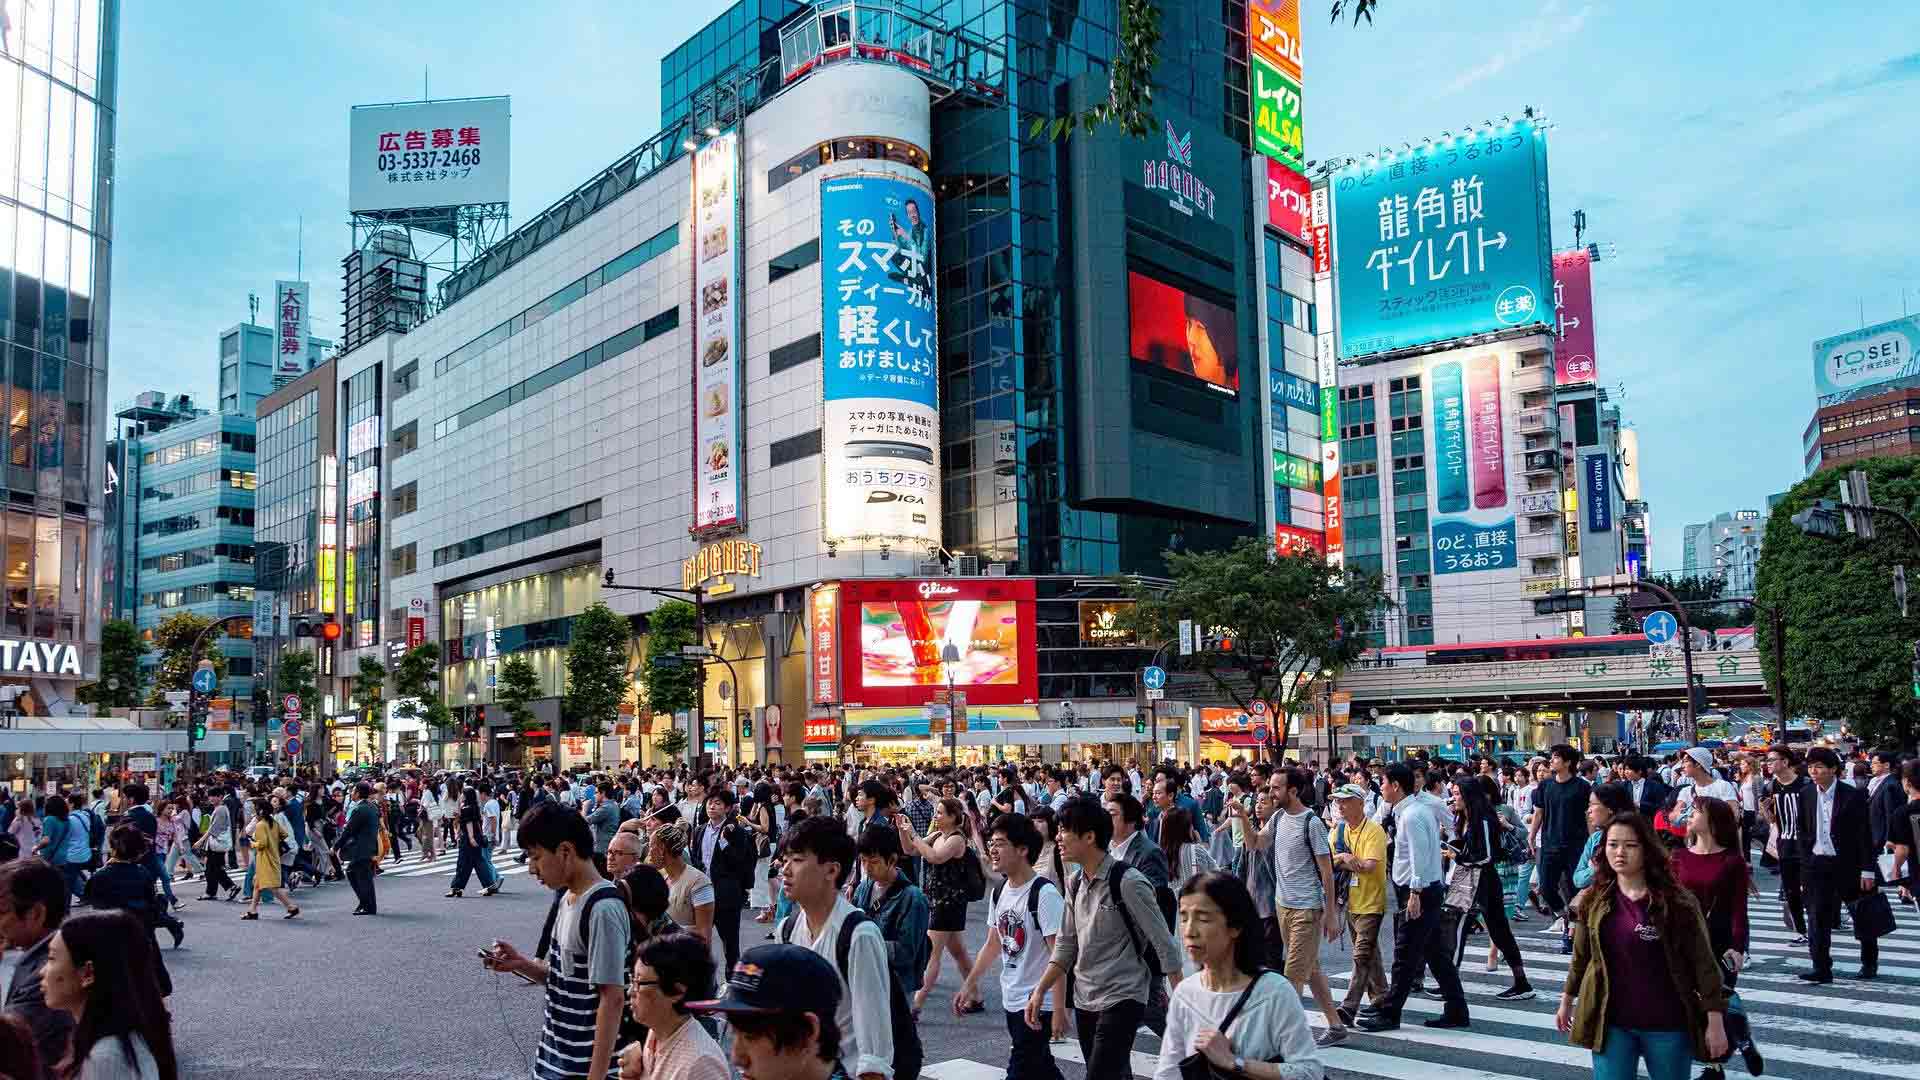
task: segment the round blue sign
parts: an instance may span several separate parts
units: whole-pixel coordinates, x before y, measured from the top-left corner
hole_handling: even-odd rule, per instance
[[[285,746],[285,752],[290,756],[298,756],[302,748],[302,744],[300,739],[291,737],[287,739]]]
[[[283,725],[286,734],[290,739],[298,737],[302,729],[302,725],[300,720],[296,718],[288,718]]]
[[[211,693],[216,689],[217,683],[215,671],[210,669],[197,669],[192,676],[192,686],[194,690],[204,694]]]
[[[1144,669],[1142,676],[1142,682],[1147,689],[1156,690],[1164,688],[1166,681],[1166,673],[1164,669],[1158,666],[1149,666]]]
[[[1647,641],[1655,645],[1667,645],[1676,640],[1679,631],[1677,619],[1672,613],[1664,611],[1655,611],[1648,614],[1643,620],[1643,632]]]
[[[1252,728],[1251,735],[1256,742],[1264,744],[1268,739],[1269,731],[1266,725],[1262,724],[1257,724]]]

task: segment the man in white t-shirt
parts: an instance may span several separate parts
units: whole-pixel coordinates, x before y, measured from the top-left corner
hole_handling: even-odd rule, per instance
[[[1036,826],[1022,814],[997,817],[986,849],[994,870],[1007,878],[991,895],[987,939],[952,1003],[957,1016],[980,1004],[979,981],[997,956],[1002,961],[1000,975],[1001,996],[1011,1039],[1006,1080],[1061,1080],[1048,1040],[1066,1036],[1066,1008],[1055,1008],[1050,991],[1043,1005],[1038,1029],[1027,1027],[1022,1008],[1044,977],[1062,921],[1065,903],[1058,886],[1034,873],[1033,864],[1044,844]]]
[[[1733,784],[1712,771],[1713,761],[1711,751],[1695,746],[1683,753],[1680,763],[1689,782],[1678,789],[1674,806],[1667,816],[1675,826],[1686,826],[1693,816],[1695,799],[1705,797],[1717,798],[1730,804],[1738,821],[1739,794]]]

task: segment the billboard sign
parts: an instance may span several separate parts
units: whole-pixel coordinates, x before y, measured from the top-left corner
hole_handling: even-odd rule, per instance
[[[1311,459],[1277,451],[1273,455],[1273,481],[1277,489],[1283,487],[1309,491],[1318,491],[1322,489],[1322,477],[1320,463]]]
[[[1078,601],[1078,615],[1081,645],[1089,647],[1136,647],[1140,644],[1137,632],[1125,624],[1125,616],[1136,606],[1133,600],[1115,600],[1093,601]]]
[[[1134,361],[1201,380],[1210,389],[1229,394],[1237,393],[1239,386],[1236,321],[1233,311],[1192,295],[1179,288],[1135,271],[1128,271],[1130,354]]]
[[[841,581],[840,654],[844,703],[850,706],[925,706],[950,685],[966,691],[969,705],[1033,705],[1037,700],[1037,644],[1035,626],[1035,588],[1033,580],[948,578]],[[959,659],[945,660],[950,645]]]
[[[1323,535],[1319,532],[1288,525],[1278,525],[1276,529],[1275,541],[1276,551],[1280,556],[1308,553],[1321,556],[1325,551],[1325,541]]]
[[[692,532],[739,525],[742,515],[741,408],[739,318],[740,267],[738,133],[728,133],[708,142],[696,152],[693,170],[692,238],[696,246],[693,286],[694,483]]]
[[[1597,381],[1590,254],[1585,248],[1554,253],[1552,262],[1557,330],[1555,346],[1556,386]]]
[[[1300,27],[1299,0],[1248,0],[1248,41],[1251,50],[1264,57],[1297,82],[1303,78],[1303,62]]]
[[[934,276],[934,202],[926,184],[899,173],[836,176],[821,181],[823,381],[825,405],[823,535],[827,543],[898,544],[924,550],[940,543],[939,432]]]
[[[1444,354],[1428,365],[1431,453],[1434,466],[1432,533],[1433,571],[1437,575],[1516,568],[1515,521],[1506,469],[1506,433],[1511,426],[1501,380],[1510,355],[1494,351],[1464,355]]]
[[[1920,374],[1920,316],[1908,316],[1818,341],[1813,344],[1814,375],[1817,393],[1824,405],[1843,398],[1859,388]]]
[[[1277,407],[1291,407],[1310,414],[1317,414],[1320,409],[1320,388],[1311,382],[1284,370],[1275,370],[1270,373],[1270,394],[1272,403]],[[1276,417],[1275,427],[1283,426],[1284,417]]]
[[[1294,170],[1304,170],[1303,119],[1300,81],[1284,73],[1280,67],[1257,51],[1248,54],[1251,85],[1252,134],[1254,151],[1269,157]]]
[[[836,584],[822,584],[814,589],[809,598],[809,646],[811,657],[810,678],[812,702],[817,705],[833,704],[839,700],[839,669],[838,640],[839,590]]]
[[[1410,153],[1368,158],[1343,168],[1333,175],[1333,241],[1340,359],[1344,360],[1493,332],[1551,327],[1552,284],[1545,138],[1528,120],[1421,147]]]
[[[359,106],[350,113],[349,210],[354,213],[509,202],[510,98],[504,96]]]
[[[274,285],[275,300],[276,350],[275,371],[277,375],[297,376],[307,371],[308,341],[310,334],[310,286],[308,282],[276,281]]]
[[[1270,226],[1287,235],[1306,243],[1312,244],[1311,221],[1311,185],[1304,175],[1270,158],[1264,160],[1266,169],[1268,221]]]
[[[1584,493],[1586,531],[1592,533],[1607,533],[1612,529],[1611,504],[1611,489],[1612,483],[1610,455],[1604,452],[1585,454],[1582,461],[1582,489]]]
[[[1313,188],[1308,225],[1310,232],[1308,240],[1312,248],[1314,260],[1314,274],[1317,279],[1331,274],[1332,260],[1330,197],[1327,187],[1323,185]],[[1320,324],[1331,325],[1325,313],[1333,310],[1330,303],[1323,304],[1316,289],[1316,304],[1320,312]]]

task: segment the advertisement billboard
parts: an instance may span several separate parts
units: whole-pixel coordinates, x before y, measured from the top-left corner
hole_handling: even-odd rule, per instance
[[[502,96],[358,106],[350,112],[349,210],[354,213],[509,202],[510,98]]]
[[[1586,508],[1585,519],[1586,531],[1592,533],[1610,533],[1612,526],[1611,505],[1612,472],[1610,455],[1603,452],[1584,454],[1581,466],[1583,499]]]
[[[1555,253],[1552,258],[1556,320],[1555,363],[1557,386],[1597,381],[1590,254],[1585,248]]]
[[[276,350],[275,371],[277,375],[298,376],[307,370],[308,338],[310,334],[310,286],[308,282],[276,281],[274,285],[275,301]]]
[[[1248,52],[1253,147],[1256,152],[1267,156],[1294,170],[1304,169],[1304,145],[1301,88],[1298,78],[1290,77],[1276,64],[1258,52]]]
[[[1275,427],[1284,427],[1285,417],[1278,410],[1291,407],[1316,416],[1319,411],[1320,388],[1310,381],[1283,370],[1270,371],[1270,401],[1276,412]]]
[[[1431,535],[1433,574],[1443,575],[1516,568],[1515,515],[1510,501],[1513,489],[1506,474],[1507,433],[1513,426],[1504,385],[1513,358],[1508,352],[1484,351],[1442,354],[1426,362],[1429,397],[1429,451],[1433,464]]]
[[[692,531],[737,526],[742,517],[741,404],[738,310],[742,238],[739,234],[738,133],[729,133],[706,142],[694,156],[691,236],[696,246],[693,285],[694,486]]]
[[[837,585],[823,584],[815,587],[809,598],[810,693],[815,705],[833,704],[839,700],[838,647],[839,590]]]
[[[1821,405],[1844,399],[1860,388],[1920,374],[1920,316],[1908,316],[1817,341],[1813,345],[1814,378]]]
[[[1288,525],[1276,526],[1275,544],[1277,553],[1282,556],[1305,553],[1324,554],[1325,548],[1324,539],[1321,533]]]
[[[1552,286],[1545,138],[1529,120],[1453,137],[1406,153],[1367,158],[1341,169],[1332,177],[1334,272],[1342,360],[1493,332],[1550,327]]]
[[[1310,491],[1319,491],[1323,488],[1320,462],[1288,453],[1275,451],[1273,455],[1273,481],[1277,489],[1282,487]]]
[[[1301,47],[1299,0],[1248,0],[1248,43],[1252,51],[1266,58],[1297,82],[1303,78],[1303,59]]]
[[[1037,699],[1037,654],[1034,583],[1029,579],[948,579],[861,580],[840,582],[840,667],[845,703],[851,706],[920,706],[932,701],[934,692],[949,687],[966,691],[969,705],[1033,704]],[[946,661],[949,645],[959,659]]]
[[[1311,185],[1305,176],[1269,158],[1265,162],[1267,190],[1268,223],[1271,227],[1304,243],[1312,244],[1311,221]]]
[[[935,316],[933,199],[926,183],[896,174],[858,174],[821,181],[825,434],[822,532],[827,543],[898,544],[924,550],[940,543],[939,433]]]
[[[1089,647],[1137,647],[1140,643],[1136,631],[1124,625],[1124,618],[1136,606],[1133,600],[1115,600],[1093,601],[1078,601],[1079,636],[1081,645]]]
[[[1238,392],[1239,378],[1235,316],[1232,311],[1189,294],[1176,287],[1134,271],[1129,271],[1130,356],[1137,362],[1196,378],[1215,390],[1230,394]]]

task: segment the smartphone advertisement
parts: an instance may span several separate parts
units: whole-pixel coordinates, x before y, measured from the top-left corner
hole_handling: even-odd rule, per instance
[[[1037,702],[1037,664],[1034,583],[1029,580],[948,578],[921,580],[849,581],[840,583],[842,652],[840,668],[848,706],[919,706],[932,701],[935,690],[965,690],[969,706],[1031,704]]]
[[[1235,395],[1239,387],[1236,322],[1233,311],[1191,295],[1174,286],[1136,272],[1129,271],[1130,354],[1134,361],[1201,380],[1212,390]]]

